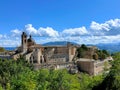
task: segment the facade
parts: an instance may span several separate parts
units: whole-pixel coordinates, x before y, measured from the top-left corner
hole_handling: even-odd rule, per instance
[[[14,59],[16,59],[20,56],[18,55],[23,55],[29,63],[38,64],[53,63],[59,63],[72,62],[72,60],[73,60],[76,53],[76,48],[73,44],[72,46],[69,42],[66,46],[42,46],[38,44],[36,44],[34,40],[33,40],[31,35],[28,37],[30,38],[28,38],[26,33],[24,31],[21,36],[21,45],[17,50],[16,54],[14,55],[13,56]]]
[[[73,45],[69,43],[68,42],[66,46],[42,46],[38,44],[36,44],[34,40],[33,40],[31,35],[28,37],[30,38],[28,38],[26,33],[24,31],[21,36],[21,45],[17,50],[15,54],[13,56],[14,60],[15,59],[19,58],[20,55],[22,55],[26,58],[27,62],[32,63],[33,63],[35,69],[44,68],[48,68],[61,69],[65,68],[69,70],[74,73],[75,72],[76,72],[76,65],[77,65],[78,66],[80,71],[85,72],[91,75],[95,75],[99,74],[103,72],[105,67],[104,64],[106,62],[110,62],[108,61],[113,59],[112,58],[108,58],[102,61],[98,60],[94,60],[91,58],[92,59],[83,58],[77,59],[76,63],[77,64],[75,65],[73,61],[74,60],[76,59],[76,50],[77,50],[76,46]],[[92,46],[93,47],[88,47],[91,56],[92,56],[97,48]]]
[[[107,68],[109,69],[110,67],[109,61],[114,59],[111,58],[113,57],[109,57],[106,59],[101,61],[99,60],[95,60],[82,58],[77,61],[77,65],[78,65],[80,71],[85,72],[91,75],[97,75],[103,73],[104,69]],[[105,63],[108,63],[106,67],[105,64]]]
[[[45,58],[48,63],[57,62],[72,62],[73,59],[76,53],[76,47],[71,45],[69,43],[65,46],[46,46],[44,50],[45,51],[44,55],[45,53]]]

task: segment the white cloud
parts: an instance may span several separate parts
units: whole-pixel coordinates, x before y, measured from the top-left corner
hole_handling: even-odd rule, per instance
[[[9,37],[5,34],[1,35],[3,34],[0,34],[0,39],[8,39]]]
[[[1,39],[0,42],[0,46],[9,47],[13,47],[20,46],[20,38],[19,40],[15,38],[11,38],[11,37],[8,39]]]
[[[106,22],[106,23],[110,25],[108,26],[119,28],[120,26],[120,19],[116,19],[112,20],[112,19]]]
[[[28,33],[26,34],[31,34],[35,40],[38,43],[43,43],[53,41],[67,41],[76,42],[80,44],[84,43],[86,44],[90,44],[105,43],[120,42],[120,19],[112,19],[110,20],[103,22],[105,23],[100,23],[93,21],[91,22],[90,26],[87,27],[89,28],[87,28],[83,26],[84,27],[75,28],[71,28],[65,29],[61,31],[58,31],[54,29],[51,27],[41,27],[37,29],[30,24],[25,25],[25,28],[22,30],[17,29],[11,30],[11,35],[4,34],[0,34],[0,45],[5,46],[16,46],[20,45],[20,36],[23,30],[24,31]],[[37,37],[35,37],[33,36],[38,36],[39,39],[36,40]]]
[[[32,25],[33,24],[29,24],[25,25],[25,32],[27,32],[30,36],[30,34],[34,36],[48,37],[54,37],[59,36],[58,32],[52,28],[50,27],[45,27],[47,28],[40,27],[39,29],[35,29]]]
[[[27,34],[37,35],[37,30],[31,25],[33,24],[28,24],[26,25],[25,26],[25,32],[29,33]]]
[[[120,34],[120,19],[116,19],[112,20],[112,19],[108,21],[107,21],[104,23],[100,23],[100,24],[94,21],[93,20],[90,26],[91,34],[94,35],[100,35],[98,36],[102,35],[100,36],[110,35],[108,36],[112,35],[116,35]]]
[[[17,29],[13,29],[15,30],[11,30],[12,36],[14,37],[21,36],[22,31]]]
[[[2,33],[1,35],[0,33],[0,40],[3,36]]]
[[[51,37],[58,37],[59,35],[57,31],[50,27],[45,28],[41,27],[38,29],[38,32],[40,36]]]
[[[88,34],[88,32],[85,27],[82,27],[78,28],[72,28],[63,30],[62,35],[64,36],[68,35],[69,36],[77,36],[84,35]]]
[[[93,20],[90,26],[91,29],[94,30],[104,30],[109,31],[109,25],[106,23],[100,24],[94,21]]]
[[[10,32],[17,34],[21,34],[21,31],[17,29],[13,30]]]

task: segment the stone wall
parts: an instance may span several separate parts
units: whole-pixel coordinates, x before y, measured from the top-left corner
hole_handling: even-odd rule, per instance
[[[77,64],[80,71],[85,72],[91,75],[94,75],[94,61],[77,61]]]
[[[104,64],[106,61],[108,64],[107,68],[110,68],[109,61],[111,59],[106,59],[102,61],[98,60],[94,61],[96,60],[82,58],[77,60],[77,64],[79,68],[79,70],[87,73],[91,75],[95,75],[103,73],[105,65]]]

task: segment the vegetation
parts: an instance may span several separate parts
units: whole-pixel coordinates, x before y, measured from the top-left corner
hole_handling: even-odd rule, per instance
[[[0,59],[0,90],[38,90],[120,90],[120,53],[115,53],[113,57],[115,59],[111,64],[112,66],[109,72],[102,75],[94,76],[89,76],[89,75],[84,73],[76,74],[69,74],[67,70],[50,70],[46,69],[34,70],[32,65],[24,61],[26,60],[21,56],[17,61],[11,60],[4,60]]]
[[[80,58],[84,58],[86,55],[86,51],[87,53],[88,49],[86,45],[82,44],[80,48],[77,49],[78,54],[77,57]]]
[[[73,74],[75,75],[69,74],[69,73],[66,69],[62,70],[49,70],[47,69],[33,70],[33,66],[28,63],[26,63],[24,58],[21,56],[17,61],[11,60],[4,60],[0,59],[0,90],[4,89],[9,90],[86,90],[87,87],[89,89],[87,90],[91,90],[95,85],[100,83],[103,79],[102,76],[90,76],[86,74],[83,73],[79,74]],[[98,83],[93,83],[96,82]]]
[[[2,47],[0,47],[0,52],[4,52],[6,50]]]
[[[97,53],[95,53],[94,55],[93,53],[93,58],[94,60],[98,60],[99,58]]]
[[[106,76],[104,80],[103,79],[102,83],[99,84],[92,89],[95,90],[99,90],[97,89],[102,90],[120,90],[120,53],[115,53],[113,57],[114,59],[114,60],[111,64],[112,66],[109,72]]]
[[[108,52],[105,50],[97,50],[96,52],[98,56],[99,59],[102,60],[109,56],[110,56],[109,52]]]
[[[92,58],[96,60],[100,59],[101,60],[105,59],[106,57],[110,56],[109,52],[108,52],[105,50],[96,50],[98,49],[94,50],[90,50],[86,45],[82,44],[80,48],[77,49],[78,54],[77,55],[78,58],[87,58],[91,59]],[[94,54],[93,55],[93,53],[94,53]]]

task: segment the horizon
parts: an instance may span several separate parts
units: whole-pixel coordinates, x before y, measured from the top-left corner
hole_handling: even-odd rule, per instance
[[[118,0],[111,1],[107,0],[96,1],[96,0],[91,1],[87,1],[77,0],[76,1],[72,0],[60,0],[62,1],[54,0],[40,0],[32,1],[34,0],[28,1],[29,0],[24,1],[24,0],[19,1],[13,0],[9,1],[5,0],[1,0],[3,1],[0,1],[0,9],[1,13],[0,22],[0,46],[5,47],[11,46],[12,47],[16,47],[21,45],[21,34],[24,30],[29,36],[31,34],[36,42],[36,43],[41,44],[49,42],[61,41],[65,41],[74,42],[80,44],[86,44],[113,43],[120,43],[120,11],[117,9],[120,8],[120,4],[119,6],[120,1]]]

